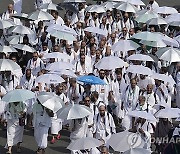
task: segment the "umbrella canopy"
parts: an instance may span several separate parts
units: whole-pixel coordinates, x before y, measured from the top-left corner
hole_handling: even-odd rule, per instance
[[[170,36],[164,35],[161,33],[160,32],[161,35],[161,39],[164,40],[162,41],[166,43],[166,45],[174,47],[177,47],[178,49],[179,45],[178,41],[175,40],[175,39],[168,37]]]
[[[159,110],[156,114],[155,112],[155,116],[158,118],[176,118],[180,117],[180,109],[178,108],[171,108],[167,107],[167,108]]]
[[[0,20],[0,29],[3,29],[8,28],[16,25],[15,24],[15,23],[10,20]]]
[[[111,135],[110,139],[107,142],[107,144],[111,146],[115,151],[124,152],[128,150],[132,147],[133,148],[140,147],[143,143],[142,139],[141,138],[140,134],[136,133],[132,133],[127,131],[125,131]],[[133,143],[133,141],[136,141],[136,143]]]
[[[64,53],[57,52],[53,52],[51,53],[47,53],[42,57],[46,59],[50,58],[61,59],[59,60],[64,59],[70,59],[72,58],[68,55]]]
[[[145,61],[154,61],[150,56],[141,54],[134,54],[132,55],[127,58],[128,60],[132,60]]]
[[[64,3],[86,3],[86,0],[64,0]]]
[[[41,83],[54,84],[65,82],[65,80],[63,78],[56,74],[45,74],[38,76],[35,81],[38,83]]]
[[[179,12],[174,8],[172,7],[163,6],[161,7],[157,7],[154,11],[161,14],[174,14]]]
[[[118,4],[115,6],[116,8],[117,9],[125,12],[136,13],[137,9],[135,6],[127,2],[120,4]]]
[[[30,34],[30,35],[35,33],[29,28],[22,25],[18,25],[14,27],[12,31],[13,33],[24,34]]]
[[[37,98],[43,106],[51,110],[55,113],[64,106],[64,104],[63,100],[61,100],[58,96],[44,95],[41,95],[37,96]]]
[[[100,60],[100,61],[95,64],[95,67],[99,69],[99,70],[101,69],[108,70],[112,70],[116,68],[121,68],[125,66],[125,62],[121,59],[117,57],[113,56],[108,56],[110,57],[105,57]]]
[[[98,27],[88,27],[83,30],[85,31],[92,32],[93,33],[102,35],[107,36],[108,33],[106,29],[104,30],[105,29],[101,29]]]
[[[144,32],[140,32],[133,35],[132,38],[143,40],[148,41],[158,41],[159,40],[161,35],[157,33],[154,33],[146,31]]]
[[[145,119],[149,121],[153,121],[156,122],[157,120],[151,113],[144,111],[139,111],[133,110],[135,111],[131,111],[127,114],[130,116],[140,118],[138,117]]]
[[[40,10],[36,10],[35,12],[31,13],[28,17],[28,19],[40,21],[49,20],[53,20],[54,18],[52,15],[47,12]]]
[[[62,32],[64,32],[68,34],[77,35],[76,31],[72,28],[65,26],[67,25],[62,25],[52,24],[47,28],[47,32],[51,33],[52,32],[56,31],[57,33],[57,31]]]
[[[176,84],[176,83],[172,77],[173,76],[169,76],[164,74],[154,73],[151,77],[158,80],[164,81],[165,83],[169,83],[173,85]]]
[[[147,67],[140,65],[130,65],[126,71],[129,72],[137,74],[150,75],[152,75],[153,74],[152,70]]]
[[[27,45],[21,44],[16,44],[12,46],[15,48],[18,49],[25,51],[30,52],[32,53],[36,51],[35,49]]]
[[[147,21],[146,23],[149,25],[166,25],[167,23],[165,19],[161,17],[156,17],[158,18],[153,18]]]
[[[128,150],[123,153],[124,154],[151,154],[151,151],[143,148],[132,148]]]
[[[180,21],[180,13],[174,13],[176,14],[172,14],[166,17],[166,20],[168,23],[176,21]]]
[[[74,104],[71,104],[67,106],[62,108],[57,112],[57,116],[61,119],[68,119],[66,120],[75,119],[80,119],[85,117],[91,114],[92,114],[92,110],[90,108],[83,105],[76,104],[72,103]]]
[[[170,63],[175,62],[180,62],[180,50],[175,48],[169,47],[165,47],[167,48],[162,48],[157,51],[156,54],[159,58],[160,59],[170,62]]]
[[[101,146],[103,143],[97,139],[90,137],[84,137],[79,139],[78,139],[73,142],[72,142],[68,145],[67,149],[72,150],[84,150],[93,148]]]
[[[87,7],[86,7],[85,11],[89,12],[93,12],[100,13],[106,12],[106,8],[104,6],[100,5],[91,5]]]
[[[77,77],[73,71],[72,70],[68,70],[62,69],[62,70],[50,72],[51,73],[53,73],[61,75],[65,75],[71,78],[77,78]]]
[[[74,69],[74,65],[70,64],[72,63],[64,62],[62,62],[58,61],[60,62],[55,62],[51,64],[46,67],[47,70],[56,71],[64,69],[71,69],[69,70]]]
[[[119,41],[112,46],[111,49],[114,51],[121,51],[125,52],[131,50],[135,50],[139,47],[141,47],[139,45],[131,40],[121,40]]]
[[[152,47],[165,47],[168,46],[164,43],[165,42],[161,40],[155,41],[149,41],[141,40],[139,43]]]
[[[14,35],[9,37],[8,36],[7,40],[9,43],[10,44],[17,44],[21,42],[22,39],[23,41],[23,36],[21,35]]]
[[[0,71],[12,71],[13,73],[13,71],[21,69],[19,65],[13,61],[8,59],[0,59]]]
[[[18,51],[11,46],[0,46],[0,52],[2,52],[6,54],[9,53],[13,52],[17,52]]]
[[[105,2],[101,4],[102,6],[106,8],[106,10],[111,10],[116,7],[113,6],[117,3],[113,2],[108,2],[110,1],[106,2]]]
[[[57,10],[57,5],[53,3],[46,3],[42,4],[39,8],[41,9],[52,10]]]
[[[65,32],[55,31],[51,31],[49,34],[53,36],[58,38],[59,39],[71,41],[73,41],[78,40],[71,34],[69,34]]]
[[[106,84],[103,80],[98,77],[91,75],[86,75],[84,76],[78,77],[77,80],[84,83],[84,84],[97,85],[105,85]]]
[[[135,18],[136,21],[140,23],[145,23],[149,20],[153,18],[157,18],[158,16],[159,15],[151,11],[147,11],[146,13],[141,14],[138,16],[136,17],[138,18]]]
[[[22,13],[17,13],[12,15],[14,16],[12,17],[22,20],[31,20],[29,19],[28,18],[28,14]]]
[[[31,99],[35,97],[35,93],[31,92],[33,91],[22,89],[14,89],[16,90],[9,91],[2,99],[2,101],[9,102],[7,103],[14,102],[20,102],[25,101]]]
[[[145,6],[145,3],[143,1],[139,0],[126,0],[126,2],[129,2],[131,4],[141,6]]]

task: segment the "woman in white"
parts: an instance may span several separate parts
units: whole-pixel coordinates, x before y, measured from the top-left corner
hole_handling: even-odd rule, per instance
[[[40,102],[37,99],[37,101],[33,106],[33,118],[34,132],[34,136],[36,141],[38,145],[38,147],[37,154],[39,153],[44,154],[45,152],[46,146],[47,148],[47,143],[48,131],[51,126],[51,117],[55,116],[54,115],[52,111],[42,106]]]
[[[22,143],[23,134],[25,122],[26,108],[25,104],[22,102],[13,102],[8,104],[5,111],[6,115],[7,123],[7,142],[6,147],[8,147],[8,151],[5,153],[11,154],[12,152],[12,146],[16,144],[17,144],[17,152],[21,152],[20,143]]]

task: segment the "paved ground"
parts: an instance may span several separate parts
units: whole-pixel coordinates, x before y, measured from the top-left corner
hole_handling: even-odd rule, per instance
[[[53,144],[49,144],[47,150],[46,154],[62,154],[71,153],[66,148],[69,143],[69,133],[66,131],[62,131],[62,138],[56,143],[52,145]],[[32,154],[36,152],[37,146],[33,136],[33,131],[31,130],[25,130],[24,135],[24,141],[22,145],[23,149],[22,150],[22,154]],[[35,0],[23,0],[23,12],[28,13],[34,10],[34,5],[33,5]],[[5,153],[5,149],[3,148],[6,142],[6,131],[2,131],[2,129],[0,129],[0,154],[4,154]],[[160,5],[163,6],[165,5],[170,6],[175,6],[180,5],[180,0],[157,0]],[[7,5],[13,0],[0,0],[0,13],[4,12],[7,8]],[[62,0],[53,0],[54,3],[58,3],[62,2]],[[93,1],[89,0],[88,1],[88,3],[91,3]],[[148,0],[142,0],[146,3],[147,3]]]
[[[69,138],[69,132],[65,130],[62,131],[63,136],[61,136],[61,139],[54,144],[48,144],[48,147],[46,151],[47,154],[66,154],[70,153],[70,151],[66,149],[70,141]],[[23,141],[22,146],[22,154],[35,154],[35,152],[37,149],[37,145],[33,136],[33,130],[25,130],[24,133]],[[6,143],[6,131],[3,131],[1,128],[0,131],[0,154],[5,154],[6,150],[4,147]],[[16,147],[14,147],[13,150],[13,154],[17,153],[16,152]],[[50,136],[49,139],[50,141]]]

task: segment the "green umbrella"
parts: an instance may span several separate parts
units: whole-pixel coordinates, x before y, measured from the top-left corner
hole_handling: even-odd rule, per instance
[[[9,102],[7,103],[14,102],[20,102],[25,101],[31,99],[35,97],[35,93],[31,92],[33,91],[22,89],[14,89],[16,90],[9,91],[2,99],[2,101]]]
[[[152,41],[158,41],[159,40],[161,35],[157,33],[147,32],[149,31],[143,31],[145,32],[140,32],[133,35],[132,38],[139,39],[139,40]]]
[[[147,13],[140,15],[136,18],[134,19],[138,22],[141,23],[145,23],[149,20],[153,18],[157,18],[158,16],[158,14],[151,12],[147,12]]]

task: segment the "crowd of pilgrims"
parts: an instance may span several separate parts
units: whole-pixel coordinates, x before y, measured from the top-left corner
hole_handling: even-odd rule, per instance
[[[71,10],[67,10],[63,18],[54,10],[50,11],[55,20],[47,22],[42,21],[36,22],[25,20],[20,20],[11,16],[17,12],[13,9],[13,4],[9,4],[6,12],[1,15],[2,20],[9,19],[18,24],[29,27],[34,31],[34,35],[24,35],[20,38],[19,43],[32,46],[37,52],[31,53],[20,50],[16,53],[6,54],[0,53],[1,59],[10,59],[20,65],[22,72],[13,73],[9,71],[0,72],[1,83],[0,88],[0,95],[2,98],[5,94],[14,89],[25,89],[30,90],[37,94],[44,91],[53,93],[61,98],[66,106],[73,103],[84,105],[92,109],[92,115],[81,119],[69,120],[69,121],[57,118],[56,114],[53,114],[39,103],[37,99],[32,99],[25,102],[6,103],[2,101],[0,111],[1,123],[5,130],[7,129],[7,153],[12,153],[12,147],[17,143],[17,151],[21,152],[21,144],[23,137],[24,126],[20,126],[18,120],[18,116],[25,115],[27,119],[26,128],[34,128],[34,136],[38,146],[37,153],[44,153],[48,145],[47,137],[50,135],[51,139],[50,143],[53,144],[61,139],[61,129],[68,129],[70,132],[70,138],[71,142],[84,137],[93,137],[103,141],[104,146],[100,148],[93,148],[90,152],[84,151],[72,151],[72,153],[108,153],[109,146],[106,144],[111,135],[117,132],[128,130],[141,133],[143,138],[147,144],[145,149],[151,149],[151,145],[150,140],[151,136],[162,137],[166,136],[175,129],[171,119],[163,118],[158,120],[158,122],[151,123],[144,119],[137,118],[133,118],[127,115],[129,111],[135,110],[151,112],[153,114],[159,110],[166,107],[180,107],[180,94],[178,84],[180,81],[180,63],[167,63],[161,60],[157,62],[128,61],[126,58],[133,54],[139,53],[142,54],[150,54],[157,57],[156,54],[157,49],[155,46],[148,50],[144,44],[136,50],[131,50],[124,53],[119,50],[119,52],[115,52],[111,50],[111,46],[120,40],[126,40],[132,37],[132,35],[141,31],[160,32],[164,33],[173,38],[179,34],[179,27],[172,27],[148,26],[144,24],[140,27],[134,19],[134,13],[129,13],[116,10],[117,9],[108,10],[104,13],[86,12],[84,8],[88,6],[84,3],[80,3],[76,5],[79,12],[74,14]],[[77,76],[88,75],[93,75],[97,76],[104,81],[107,85],[97,85],[79,84],[75,78],[72,78],[64,74],[60,76],[66,81],[59,84],[50,84],[38,83],[34,80],[39,76],[48,73],[47,66],[57,61],[55,58],[45,59],[44,54],[58,52],[68,55],[69,59],[61,59],[60,61],[68,62],[74,65],[74,72]],[[148,67],[155,72],[168,75],[172,75],[176,82],[175,86],[165,83],[161,80],[154,79],[149,76],[140,74],[126,73],[126,68],[118,68],[111,70],[99,70],[94,66],[101,58],[109,56],[117,56],[132,65],[142,65]],[[48,34],[47,29],[49,23],[52,24],[65,25],[75,30],[77,34],[77,41],[60,40]],[[6,30],[0,29],[0,42],[1,46],[9,44],[8,37],[15,35]],[[83,30],[89,26],[108,30],[108,36],[97,35]],[[158,7],[157,1],[151,1],[145,8],[152,9]],[[159,153],[164,151],[165,144],[158,144],[155,150]],[[35,5],[38,9],[39,2]],[[50,128],[50,134],[47,133]]]

